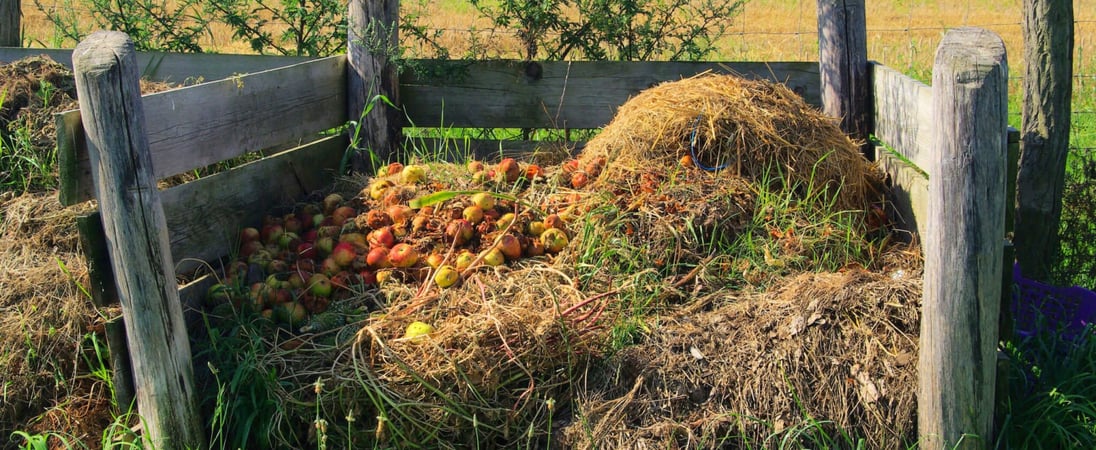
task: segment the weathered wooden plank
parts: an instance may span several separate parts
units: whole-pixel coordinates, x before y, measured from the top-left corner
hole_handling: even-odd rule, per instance
[[[869,87],[867,53],[867,38],[865,4],[863,0],[819,0],[817,4],[818,20],[820,78],[823,110],[826,114],[840,119],[842,130],[866,143],[871,127],[868,100]],[[867,152],[870,148],[866,147],[862,151]]]
[[[933,116],[932,103],[932,89],[927,85],[911,78],[891,68],[873,62],[871,69],[874,128],[875,137],[920,167],[927,167],[932,151],[936,120]]]
[[[736,73],[749,78],[761,78],[784,82],[813,105],[820,105],[818,65],[807,62],[781,62],[761,63],[739,62],[556,62],[530,63],[519,61],[487,61],[474,63],[462,61],[410,61],[409,69],[400,76],[400,100],[409,119],[408,125],[427,127],[538,128],[598,128],[607,124],[614,115],[617,108],[633,95],[660,82],[686,78],[709,70],[718,73]]]
[[[302,139],[311,140],[320,131],[338,126],[346,122],[345,103],[345,56],[336,56],[273,70],[149,95],[142,97],[155,178],[159,179],[209,165],[244,153]],[[59,163],[65,175],[61,180],[62,205],[91,199],[91,177],[86,148],[80,146],[82,129],[75,127],[59,131]],[[67,117],[58,120],[59,125],[69,126],[80,122]],[[62,114],[80,114],[77,110]]]
[[[301,63],[317,59],[313,57],[295,56],[249,55],[200,53],[137,52],[137,63],[142,78],[155,81],[192,84],[201,81],[214,81],[245,74],[264,71]],[[0,47],[0,61],[8,62],[31,56],[45,55],[57,62],[70,68],[72,67],[72,49],[18,48]]]
[[[156,186],[145,129],[137,68],[132,41],[121,32],[97,32],[85,39],[73,52],[76,86],[91,149],[92,166],[96,169],[95,189],[103,215],[103,225],[122,308],[138,393],[138,407],[147,435],[158,449],[199,448],[206,442],[198,412],[189,343],[178,298],[164,214]]]
[[[997,363],[998,324],[1001,303],[1007,146],[1007,107],[1008,71],[1003,40],[991,32],[976,28],[957,28],[946,33],[937,52],[933,72],[933,101],[936,123],[935,156],[928,168],[930,176],[926,222],[922,236],[925,259],[923,303],[918,374],[918,411],[919,445],[923,448],[985,449],[992,443]]]
[[[921,168],[914,165],[895,154],[891,150],[876,146],[874,159],[879,167],[889,178],[891,182],[891,186],[887,193],[887,200],[892,209],[887,214],[893,214],[892,218],[895,222],[895,228],[906,241],[916,241],[923,231],[927,213],[928,189],[929,178],[927,173]]]
[[[334,173],[348,145],[344,135],[330,137],[213,175],[163,191],[162,195],[172,254],[176,257],[175,273],[181,274],[190,273],[207,262],[215,261],[233,250],[239,230],[244,226],[257,224],[263,216],[279,205],[289,205],[313,191],[325,188],[332,184]]]

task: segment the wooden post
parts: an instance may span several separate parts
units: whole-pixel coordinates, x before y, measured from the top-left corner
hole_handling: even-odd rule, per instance
[[[864,140],[863,153],[869,156],[873,153],[867,142],[871,127],[868,70],[866,43],[866,19],[865,4],[863,0],[818,0],[819,62],[823,111],[830,116],[840,118],[842,130],[856,139]]]
[[[925,257],[923,305],[920,340],[918,400],[920,448],[933,450],[957,448],[989,448],[993,441],[992,434],[1003,251],[1007,145],[1007,61],[1003,41],[990,31],[974,28],[960,28],[948,32],[938,48],[933,71],[933,116],[936,122],[934,145],[936,154],[929,168],[928,214],[923,243]]]
[[[21,19],[20,0],[0,0],[0,47],[21,47]]]
[[[398,22],[399,0],[351,0],[349,4],[347,69],[348,73],[348,119],[359,122],[360,130],[356,131],[359,138],[358,151],[352,160],[352,168],[359,172],[372,172],[372,164],[393,159],[401,141],[402,123],[399,108],[377,100],[368,114],[363,114],[377,95],[382,95],[395,105],[399,105],[398,90],[398,76],[395,63],[398,47]]]
[[[96,32],[80,43],[72,54],[78,98],[88,142],[99,205],[122,310],[137,388],[138,409],[148,437],[157,449],[203,448],[206,444],[198,414],[190,348],[178,294],[164,214],[154,176],[145,128],[136,57],[132,41],[121,32]]]
[[[1017,205],[1015,242],[1017,259],[1025,277],[1050,282],[1051,271],[1059,256],[1059,231],[1071,122],[1071,108],[1074,36],[1074,18],[1072,1],[1024,0],[1022,25],[1024,41],[1024,60],[1029,62],[1024,68],[1021,131],[1021,149],[1017,185]]]
[[[119,303],[117,288],[111,281],[114,277],[100,212],[94,212],[90,214],[77,217],[76,222],[80,237],[80,244],[84,254],[88,261],[88,289],[93,304],[100,309]],[[135,398],[132,370],[123,319],[115,317],[105,324],[105,333],[110,356],[114,400],[118,406],[128,409]]]

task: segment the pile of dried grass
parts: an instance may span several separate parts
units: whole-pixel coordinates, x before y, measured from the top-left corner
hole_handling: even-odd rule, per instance
[[[879,197],[880,173],[859,153],[858,146],[837,127],[836,122],[808,104],[784,85],[761,80],[751,80],[731,75],[705,74],[688,79],[662,84],[642,92],[621,106],[612,122],[586,146],[580,159],[585,163],[604,158],[609,164],[597,180],[605,187],[617,191],[625,187],[633,194],[644,191],[644,177],[664,177],[688,157],[693,165],[713,172],[712,186],[733,178],[754,181],[771,179],[772,174],[781,174],[786,188],[806,190],[809,185],[836,194],[835,208],[860,211]]]
[[[783,431],[798,427],[799,442],[830,437],[838,448],[855,443],[841,441],[841,433],[864,439],[867,449],[906,448],[915,440],[917,339],[919,328],[920,279],[918,270],[881,274],[857,270],[828,274],[804,274],[787,280],[770,292],[738,296],[723,291],[653,323],[646,341],[623,350],[591,375],[574,409],[581,418],[559,433],[564,445],[575,448],[722,448],[727,443],[751,442],[757,448],[775,447]]]
[[[93,330],[98,317],[87,298],[78,290],[77,283],[87,284],[85,259],[79,254],[75,218],[82,208],[62,208],[52,192],[9,197],[0,203],[4,215],[0,227],[0,367],[4,367],[5,401],[0,404],[0,428],[14,430],[27,425],[25,419],[38,415],[47,406],[79,404],[75,399],[64,399],[80,388],[84,366],[82,348],[85,334]]]

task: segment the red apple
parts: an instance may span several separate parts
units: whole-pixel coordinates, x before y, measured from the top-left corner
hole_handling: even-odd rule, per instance
[[[294,215],[296,214],[290,213],[285,216],[283,220],[283,226],[286,232],[299,233],[304,227],[301,220]]]
[[[296,272],[309,273],[309,274],[315,271],[316,265],[314,259],[300,259],[295,263],[294,268]]]
[[[385,175],[390,176],[399,174],[404,168],[403,164],[399,162],[391,162],[387,167],[387,171]]]
[[[389,256],[389,249],[386,247],[375,247],[370,250],[366,257],[366,262],[370,268],[377,269],[390,267]]]
[[[252,241],[257,241],[261,239],[261,235],[259,230],[254,227],[246,227],[241,230],[240,238],[240,242],[244,243]]]
[[[476,160],[470,160],[467,165],[468,171],[473,174],[485,170],[485,166],[483,162]]]
[[[390,248],[395,245],[396,239],[391,226],[387,226],[371,231],[367,236],[367,241],[370,247],[381,247]]]
[[[370,229],[378,229],[393,224],[393,220],[391,216],[385,212],[377,209],[373,209],[366,212],[365,224]]]
[[[330,257],[341,267],[349,267],[357,255],[357,251],[355,245],[349,242],[340,242],[334,246]]]
[[[277,243],[278,238],[284,233],[284,227],[279,224],[270,224],[264,225],[260,233],[261,241],[265,244]]]
[[[563,175],[568,176],[573,173],[578,171],[580,165],[578,159],[572,159],[567,161],[562,165],[561,170]]]
[[[369,286],[373,286],[377,284],[377,278],[375,272],[368,270],[361,270],[358,274],[363,284]]]
[[[248,258],[257,251],[264,248],[263,244],[257,240],[250,240],[242,243],[239,252],[239,256],[243,258]]]
[[[408,268],[413,266],[418,262],[419,254],[417,250],[412,246],[406,243],[401,243],[396,245],[389,251],[388,258],[389,262],[394,266],[400,268]]]
[[[333,258],[329,256],[323,260],[319,269],[320,272],[330,277],[342,270],[342,266],[339,265]]]
[[[343,203],[344,199],[339,193],[333,193],[326,196],[323,200],[323,212],[326,214],[330,214],[334,211]]]
[[[343,223],[347,219],[357,216],[357,211],[353,207],[349,206],[340,206],[334,210],[330,215],[334,218],[339,217],[343,217]]]
[[[444,257],[441,253],[433,252],[427,256],[425,260],[426,264],[432,268],[438,268],[444,261]]]
[[[390,217],[393,223],[404,223],[413,215],[413,211],[408,205],[401,204],[390,205],[386,210],[386,215]]]
[[[445,235],[450,239],[454,241],[456,245],[461,245],[472,239],[473,235],[473,228],[471,223],[464,219],[457,219],[449,222],[445,231]]]
[[[522,251],[521,244],[518,238],[511,234],[505,234],[499,238],[499,241],[497,247],[504,256],[509,260],[514,260],[520,258]]]
[[[512,158],[503,158],[497,166],[497,171],[505,174],[505,181],[511,183],[517,181],[520,177],[522,173],[519,164]]]
[[[533,180],[544,176],[544,171],[539,165],[535,164],[529,164],[525,169],[525,177],[529,180]]]
[[[544,218],[543,224],[545,229],[556,228],[561,230],[565,230],[566,225],[562,218],[557,214],[551,214]]]
[[[570,182],[571,186],[576,189],[581,189],[585,187],[589,182],[589,176],[584,172],[580,171],[572,174]]]

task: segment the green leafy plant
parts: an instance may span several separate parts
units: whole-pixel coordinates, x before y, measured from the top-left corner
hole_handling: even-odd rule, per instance
[[[514,33],[521,42],[525,59],[567,60],[574,59],[634,61],[659,60],[699,60],[711,55],[717,50],[713,44],[725,35],[745,1],[638,0],[623,2],[603,0],[504,0],[497,2],[470,0],[480,13],[499,27]]]
[[[343,50],[347,38],[345,22],[345,3],[335,0],[280,0],[276,3],[263,0],[209,0],[203,6],[205,13],[230,27],[233,31],[233,37],[249,43],[252,49],[261,54],[273,53],[287,55],[327,56]]]
[[[35,0],[36,7],[44,13],[47,20],[54,25],[55,32],[65,41],[78,42],[92,30],[105,29],[120,31],[129,35],[138,50],[186,52],[203,52],[200,39],[209,33],[210,21],[201,15],[201,0],[182,0],[170,3],[151,0],[120,1],[104,0],[90,0],[86,3],[75,4],[72,0],[66,0],[60,5],[45,5],[39,0]],[[90,14],[83,12],[89,10]]]

